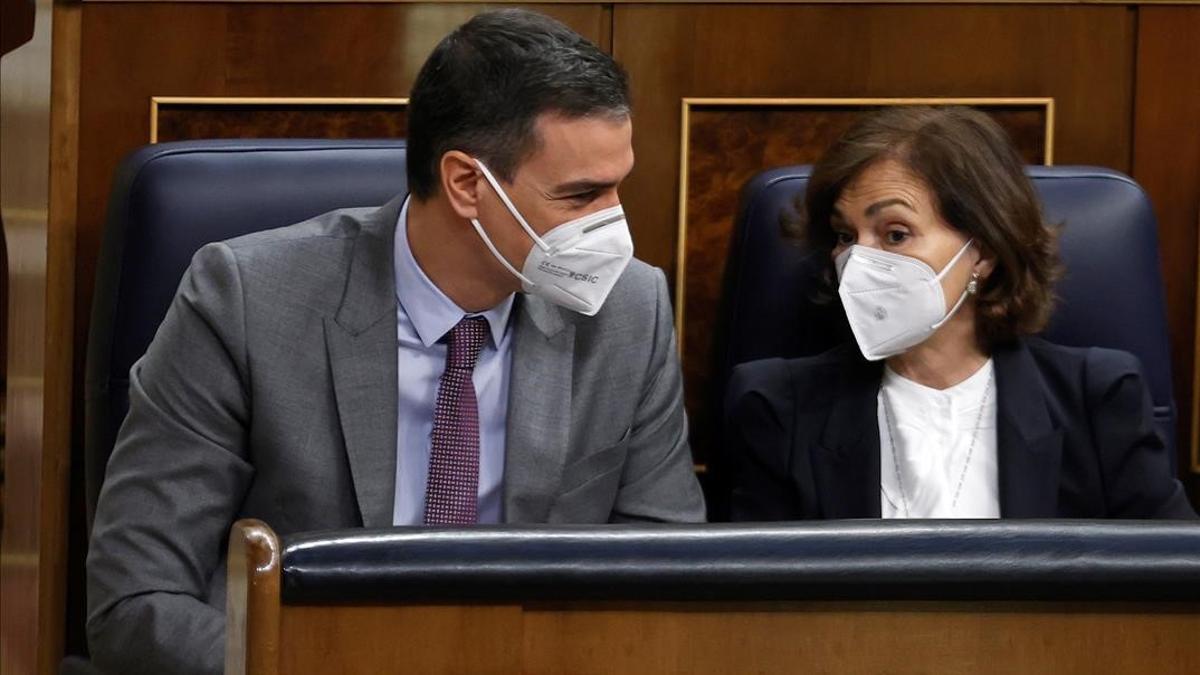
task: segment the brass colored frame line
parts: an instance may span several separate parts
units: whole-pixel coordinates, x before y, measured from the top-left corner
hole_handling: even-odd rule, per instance
[[[690,130],[690,109],[694,106],[790,107],[877,106],[933,105],[996,106],[1044,106],[1046,110],[1045,144],[1043,149],[1046,167],[1053,165],[1055,102],[1053,97],[953,97],[863,98],[761,98],[731,97],[721,98],[683,97],[681,103],[680,160],[678,216],[675,285],[675,315],[677,347],[682,361],[684,340],[684,310],[686,298],[686,254],[688,181]],[[1197,370],[1197,381],[1200,382],[1200,370]],[[1200,434],[1200,428],[1193,433]]]
[[[684,310],[686,294],[685,282],[686,278],[686,248],[688,184],[688,175],[690,136],[690,107],[696,99],[683,98],[681,102],[680,167],[677,236],[676,245],[675,321],[677,348],[681,364],[684,356]]]
[[[269,105],[292,106],[384,106],[388,105],[406,106],[410,100],[406,97],[397,98],[345,97],[198,97],[176,96],[152,96],[150,100],[150,144],[158,143],[158,123],[160,106],[202,105],[217,106],[256,106]]]

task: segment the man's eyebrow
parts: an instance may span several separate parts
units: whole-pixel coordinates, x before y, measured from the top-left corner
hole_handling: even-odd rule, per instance
[[[555,197],[562,197],[604,190],[614,187],[619,183],[615,182],[601,181],[589,179],[568,182],[557,186],[549,192],[548,196]]]
[[[915,213],[915,209],[903,199],[897,198],[893,198],[880,201],[872,204],[864,211],[864,215],[869,217],[875,214],[879,211],[889,206],[898,205],[902,206]]]

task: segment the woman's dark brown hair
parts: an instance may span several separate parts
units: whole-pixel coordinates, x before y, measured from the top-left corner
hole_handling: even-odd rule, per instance
[[[993,271],[980,287],[977,299],[977,332],[986,345],[1037,332],[1045,326],[1053,307],[1053,285],[1059,274],[1056,230],[1045,223],[1036,194],[1023,169],[1023,162],[1003,129],[987,114],[965,107],[942,108],[899,106],[868,115],[841,137],[815,166],[801,205],[799,219],[785,225],[788,234],[828,260],[825,278],[831,289],[836,285],[831,253],[838,241],[830,220],[842,191],[869,166],[884,159],[897,159],[925,181],[944,220],[973,238],[985,255],[995,256]]]

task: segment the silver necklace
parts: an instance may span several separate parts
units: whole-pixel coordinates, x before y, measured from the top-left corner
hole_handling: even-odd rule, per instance
[[[988,402],[994,375],[994,369],[989,375],[978,411],[970,444],[957,484],[952,501],[951,508],[956,508],[972,457],[981,426],[982,416]],[[897,482],[900,492],[901,500],[905,518],[909,518],[910,514],[906,491],[899,465],[893,431],[890,397],[883,391],[883,406],[887,433]]]

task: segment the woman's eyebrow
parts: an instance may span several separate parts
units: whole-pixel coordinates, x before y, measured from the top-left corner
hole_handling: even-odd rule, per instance
[[[863,215],[869,217],[886,207],[894,205],[900,205],[915,213],[917,211],[913,207],[904,200],[899,198],[892,198],[876,202],[867,207]]]

